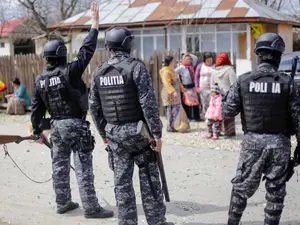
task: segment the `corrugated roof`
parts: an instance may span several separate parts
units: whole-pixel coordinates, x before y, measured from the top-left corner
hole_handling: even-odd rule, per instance
[[[237,22],[262,22],[285,23],[300,26],[300,22],[289,16],[272,9],[266,5],[249,0],[108,0],[104,2],[102,0],[100,6],[100,26],[109,26],[115,24],[140,24],[144,25],[151,24],[157,24],[168,21],[179,21],[183,19],[204,20],[207,22],[211,21],[228,22],[232,22],[235,18]],[[70,18],[58,24],[52,26],[51,28],[64,27],[83,27],[91,25],[91,15],[90,11],[86,11]]]

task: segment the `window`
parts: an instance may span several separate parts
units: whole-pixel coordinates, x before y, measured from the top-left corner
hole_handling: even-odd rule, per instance
[[[211,34],[202,34],[201,37],[201,51],[204,52],[215,52],[215,34],[213,33]]]
[[[246,31],[247,29],[246,24],[232,24],[232,30],[235,31]]]
[[[164,53],[165,47],[165,37],[163,36],[157,36],[156,39],[156,51],[162,53]]]
[[[139,36],[135,36],[133,48],[132,47],[133,52],[136,52],[136,56],[139,58],[141,58],[141,37]]]
[[[149,37],[145,36],[147,37],[143,37],[143,51],[144,59],[149,59],[152,55],[153,57],[154,45],[154,37],[150,36]]]
[[[170,51],[177,52],[179,48],[182,50],[181,37],[181,35],[170,35],[169,39],[168,48]]]
[[[231,24],[217,24],[216,29],[218,31],[223,31],[230,32],[231,28]]]
[[[214,33],[215,31],[215,25],[202,25],[201,27],[200,25],[200,30],[202,33],[206,32],[204,33],[209,32],[210,32]]]
[[[0,45],[1,48],[5,48],[5,43],[1,42]]]
[[[217,51],[218,53],[225,52],[230,52],[231,50],[231,34],[229,33],[218,33],[217,36]]]
[[[159,34],[163,35],[164,34],[164,30],[162,29],[153,29],[149,30],[143,30],[143,34],[146,35],[151,34],[149,35],[154,34]]]
[[[199,36],[197,35],[188,35],[187,38],[186,42],[187,46],[187,51],[190,52],[194,52],[192,53],[199,52]]]

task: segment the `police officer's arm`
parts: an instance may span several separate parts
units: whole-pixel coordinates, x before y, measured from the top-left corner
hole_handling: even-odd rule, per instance
[[[38,135],[42,133],[42,131],[39,127],[39,123],[40,124],[42,119],[46,112],[46,107],[36,86],[36,84],[35,82],[34,92],[32,100],[32,104],[31,106],[32,108],[31,121],[34,135]]]
[[[89,95],[89,107],[93,121],[97,129],[103,140],[106,139],[105,127],[107,123],[107,122],[104,117],[103,114],[100,97],[99,96],[97,87],[95,81],[95,75],[93,75],[92,80],[92,82]]]
[[[99,8],[97,4],[92,2],[91,6],[92,16],[92,25],[89,33],[87,37],[84,39],[83,44],[79,51],[77,55],[68,65],[71,77],[76,79],[76,78],[80,79],[83,74],[84,70],[85,70],[94,54],[95,50],[96,50],[98,33],[99,21]]]
[[[233,84],[229,90],[225,95],[224,100],[223,98],[222,109],[223,115],[226,117],[234,117],[240,113],[241,112],[242,104],[240,93],[240,83],[239,78],[236,83]]]
[[[291,86],[291,90],[289,100],[289,108],[292,121],[296,134],[297,142],[299,146],[300,144],[300,93],[299,88],[298,88],[296,83],[293,81]]]
[[[135,84],[137,88],[138,96],[140,104],[143,111],[144,117],[146,121],[151,133],[154,137],[156,139],[160,139],[162,136],[162,123],[160,119],[159,110],[154,91],[152,83],[152,80],[145,66],[141,63],[139,63],[135,68],[133,74],[133,79]]]

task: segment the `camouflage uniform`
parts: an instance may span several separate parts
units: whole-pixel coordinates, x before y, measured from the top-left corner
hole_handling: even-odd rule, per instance
[[[247,204],[247,199],[251,197],[256,191],[259,186],[263,173],[266,179],[265,187],[267,192],[266,197],[267,203],[265,209],[265,225],[278,225],[284,205],[284,200],[286,193],[286,185],[287,169],[291,151],[291,147],[290,136],[279,134],[262,134],[247,132],[244,137],[241,145],[242,147],[235,177],[232,181],[233,186],[229,211],[229,216],[228,225],[238,225],[240,221]],[[235,117],[240,111],[243,115],[243,104],[240,93],[240,78],[236,83],[232,86],[223,101],[223,114],[227,117]],[[292,82],[290,94],[289,110],[292,121],[296,131],[297,140],[300,141],[300,96],[295,83]],[[275,72],[277,71],[267,63],[258,67],[258,71]]]
[[[94,74],[89,100],[92,117],[95,124],[101,136],[108,139],[110,148],[109,155],[109,167],[114,170],[115,189],[115,193],[119,214],[119,225],[133,225],[138,224],[137,215],[136,202],[132,179],[135,163],[140,167],[139,172],[140,184],[143,206],[146,215],[147,221],[149,225],[165,224],[165,216],[166,208],[163,201],[163,195],[159,178],[159,172],[156,163],[150,162],[149,168],[154,189],[157,198],[154,197],[150,187],[149,180],[144,165],[143,150],[149,145],[143,138],[136,134],[137,130],[137,122],[120,125],[116,125],[108,124],[104,117],[100,99],[96,85],[94,81],[97,74]],[[147,70],[143,64],[139,63],[134,69],[133,78],[135,84],[137,88],[138,97],[147,123],[151,132],[155,138],[161,138],[162,134],[162,124],[159,116],[159,112],[152,84],[151,78]],[[113,57],[107,63],[113,64],[131,56],[128,53],[121,52],[115,52]],[[152,151],[148,149],[150,155]]]
[[[70,88],[62,88],[58,91],[45,90],[40,88],[40,80],[45,78],[40,74],[36,79],[32,105],[32,114],[31,118],[34,134],[39,135],[42,131],[39,126],[40,123],[47,110],[51,116],[52,120],[51,129],[51,139],[53,146],[52,164],[53,170],[53,185],[56,196],[57,209],[57,213],[62,214],[74,209],[78,208],[79,204],[71,201],[70,176],[70,155],[73,150],[76,176],[78,182],[80,194],[86,218],[103,218],[113,216],[113,211],[105,210],[99,205],[94,188],[94,179],[92,161],[92,153],[94,146],[89,126],[89,122],[85,121],[86,112],[80,108],[77,102],[74,108],[74,99],[68,97],[74,97],[74,92],[70,93]],[[73,60],[66,65],[57,66],[56,64],[47,66],[46,72],[51,75],[56,68],[66,68],[68,72],[66,76],[70,86],[77,90],[83,91],[85,85],[82,80],[82,76],[84,71],[88,65],[95,51],[97,43],[98,29],[91,29],[77,55]],[[43,98],[47,92],[50,92],[49,97]],[[88,106],[87,98],[83,103]]]
[[[59,208],[64,206],[69,202],[71,202],[70,175],[70,158],[71,152],[73,152],[76,176],[79,187],[80,197],[86,214],[91,214],[101,210],[96,194],[94,186],[93,161],[92,149],[85,149],[88,147],[82,145],[82,139],[88,137],[90,132],[89,127],[89,122],[79,119],[73,119],[58,120],[54,120],[51,129],[51,137],[53,144],[53,161],[52,165],[53,169],[53,185],[56,195],[56,201]]]

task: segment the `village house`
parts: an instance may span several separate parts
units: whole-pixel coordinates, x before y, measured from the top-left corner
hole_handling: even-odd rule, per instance
[[[12,56],[16,54],[24,54],[35,53],[35,49],[34,42],[30,39],[38,34],[32,27],[28,18],[25,17],[6,21],[0,24],[0,56]]]
[[[253,51],[256,38],[266,32],[274,32],[280,34],[283,38],[286,44],[286,52],[293,52],[293,27],[300,27],[300,23],[293,18],[259,3],[249,0],[138,0],[114,0],[103,2],[100,6],[100,32],[98,38],[98,50],[104,50],[104,44],[105,32],[110,28],[114,26],[125,26],[131,29],[135,36],[135,43],[134,48],[141,59],[146,59],[152,56],[154,50],[163,52],[166,50],[185,52],[214,52],[217,54],[221,52],[227,52],[236,66],[236,70],[238,75],[250,70],[257,65],[257,58]],[[84,38],[87,34],[89,28],[91,24],[91,15],[88,10],[50,27],[50,31],[60,32],[70,39],[68,46],[69,51],[73,53],[78,51]]]

